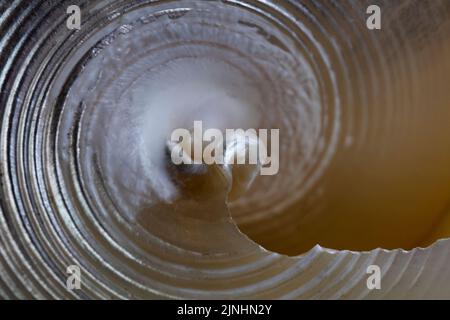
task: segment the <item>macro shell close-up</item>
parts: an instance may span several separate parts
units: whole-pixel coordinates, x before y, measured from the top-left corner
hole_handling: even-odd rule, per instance
[[[450,299],[450,0],[102,0],[45,1],[0,0],[0,299]],[[193,139],[173,140],[175,133],[193,135]],[[77,283],[68,281],[76,270],[81,277]],[[205,151],[215,149],[205,159]]]

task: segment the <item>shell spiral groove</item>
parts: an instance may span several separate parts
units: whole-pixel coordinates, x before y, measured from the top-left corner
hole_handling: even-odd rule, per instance
[[[293,299],[322,298],[416,298],[450,297],[450,276],[449,240],[440,240],[424,250],[420,248],[448,235],[434,226],[445,222],[450,196],[450,133],[448,127],[450,94],[446,87],[450,72],[450,2],[445,0],[402,1],[378,1],[383,8],[383,33],[366,29],[366,9],[373,1],[302,1],[229,0],[215,1],[181,0],[16,1],[9,0],[0,2],[0,298],[142,298],[270,298]],[[280,172],[275,176],[260,176],[244,196],[226,205],[222,192],[206,201],[176,200],[181,191],[167,171],[163,144],[169,131],[190,124],[199,117],[213,126],[280,128]],[[383,289],[371,291],[366,287],[367,265],[382,265]],[[79,264],[82,271],[82,290],[69,291],[66,287],[66,267]],[[66,8],[74,3],[82,9],[82,29],[68,30]],[[366,211],[377,217],[363,229]],[[407,227],[399,232],[397,222],[405,220]],[[215,180],[207,188],[222,190]],[[381,227],[386,237],[377,239]],[[352,244],[351,237],[363,240]]]

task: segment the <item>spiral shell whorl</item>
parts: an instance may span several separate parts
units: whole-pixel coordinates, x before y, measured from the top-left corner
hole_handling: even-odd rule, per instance
[[[382,50],[379,37],[359,34],[367,30],[355,28],[354,21],[364,20],[365,1],[284,1],[282,5],[264,1],[116,1],[3,1],[0,10],[0,298],[254,298],[397,298],[450,297],[450,287],[437,285],[449,278],[447,241],[440,241],[428,249],[359,252],[331,250],[316,246],[303,255],[291,257],[265,250],[241,232],[235,222],[253,239],[270,234],[280,252],[288,252],[299,244],[291,238],[300,216],[284,214],[285,210],[309,193],[306,211],[314,218],[321,205],[319,183],[338,148],[347,144],[358,150],[376,133],[377,122],[390,123],[399,117],[414,118],[415,110],[391,109],[387,112],[368,107],[376,95],[383,95],[387,107],[410,100],[392,101],[390,84],[395,77],[412,79],[401,84],[416,88],[414,69],[415,57],[407,50],[396,71],[387,67],[400,51],[401,33],[389,34],[395,41],[389,50]],[[152,222],[173,225],[168,233],[152,234],[135,220],[144,198],[158,198],[146,182],[107,175],[112,153],[119,151],[113,141],[109,144],[107,128],[98,125],[111,123],[131,127],[137,118],[114,100],[104,98],[115,93],[117,99],[138,80],[133,73],[177,59],[212,55],[236,74],[242,71],[245,86],[263,95],[264,108],[259,126],[280,127],[288,138],[281,146],[280,175],[272,179],[261,176],[246,197],[230,204],[233,221],[223,199],[213,199],[215,208],[220,208],[213,217],[165,215]],[[382,265],[383,278],[390,287],[379,291],[369,291],[366,286],[366,267],[372,264]],[[83,24],[80,32],[66,29],[66,7],[75,2],[83,9]],[[75,264],[82,268],[82,290],[68,291],[66,287],[66,267]],[[434,15],[437,20],[448,19],[449,6],[441,2],[447,10]],[[142,167],[129,162],[127,176],[140,175],[133,169]],[[104,153],[97,151],[94,139],[106,131],[100,139]],[[209,41],[201,28],[210,28],[216,41]],[[176,231],[192,241],[176,242]],[[184,33],[196,35],[195,39],[180,41]],[[135,38],[150,44],[143,49]],[[356,45],[363,37],[370,40],[363,45]],[[390,131],[383,131],[384,140],[390,139]],[[242,47],[232,47],[236,40],[242,41]],[[119,136],[115,141],[128,141],[127,136]],[[194,232],[203,229],[211,229],[202,235]],[[131,189],[132,197],[120,198]],[[435,77],[445,76],[436,70]],[[165,31],[162,37],[155,30]],[[258,106],[259,99],[250,100]]]

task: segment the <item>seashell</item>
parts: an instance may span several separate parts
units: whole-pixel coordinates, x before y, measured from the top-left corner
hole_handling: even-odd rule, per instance
[[[450,2],[444,0],[378,1],[382,16],[381,31],[367,28],[369,1],[207,1],[189,0],[167,1],[79,1],[3,1],[0,5],[0,299],[141,299],[164,298],[212,299],[413,299],[450,298],[450,239],[450,165],[450,93],[447,88],[450,72]],[[170,161],[170,152],[176,147],[167,140],[174,128],[189,128],[200,119],[206,128],[280,129],[279,173],[265,176],[257,173],[264,163],[248,166],[194,164],[177,166]],[[245,155],[260,140],[225,145],[227,159]],[[80,6],[81,29],[68,28],[68,5]],[[81,287],[74,289],[67,284],[73,266],[80,269]],[[370,283],[379,269],[379,284]]]

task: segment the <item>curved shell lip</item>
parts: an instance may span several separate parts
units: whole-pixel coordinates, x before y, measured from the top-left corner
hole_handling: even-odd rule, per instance
[[[391,253],[413,253],[417,251],[426,251],[430,250],[439,245],[446,243],[450,244],[450,238],[442,238],[437,240],[431,244],[427,246],[418,246],[408,250],[402,248],[388,249],[380,247],[375,248],[371,250],[360,250],[362,251],[343,249],[335,249],[323,247],[319,244],[317,244],[312,248],[303,254],[293,256],[285,255],[281,254],[289,258],[302,258],[307,255],[311,252],[325,252],[331,254],[343,253],[360,254],[368,254],[376,252]],[[265,249],[267,252],[272,252],[266,249]]]
[[[264,247],[256,242],[243,232],[241,230],[231,215],[230,211],[228,211],[228,217],[230,221],[241,235],[258,247],[261,252],[272,255],[276,255],[283,258],[291,259],[295,260],[302,259],[306,257],[320,253],[326,253],[334,255],[341,253],[358,254],[371,254],[380,252],[389,254],[390,253],[401,253],[403,254],[414,253],[418,251],[422,252],[425,251],[432,250],[433,248],[446,243],[450,244],[450,237],[438,239],[429,245],[427,246],[418,246],[408,250],[401,248],[388,249],[380,247],[375,248],[370,250],[365,250],[357,251],[359,250],[339,249],[335,249],[324,247],[319,244],[317,244],[307,251],[303,253],[296,255],[289,255],[272,251]]]
[[[407,254],[411,253],[428,251],[440,245],[446,244],[450,244],[450,237],[438,239],[429,245],[427,246],[418,246],[408,250],[401,248],[388,249],[380,247],[375,248],[370,250],[362,250],[336,249],[328,248],[317,244],[307,251],[303,253],[296,255],[291,255],[293,256],[272,251],[263,247],[250,238],[244,233],[239,228],[231,216],[230,215],[231,222],[235,225],[239,232],[249,240],[259,247],[261,251],[270,254],[293,260],[302,259],[306,257],[320,253],[327,253],[333,255],[341,253],[358,254],[367,254],[380,253],[380,252],[388,254],[391,253],[398,253]]]

